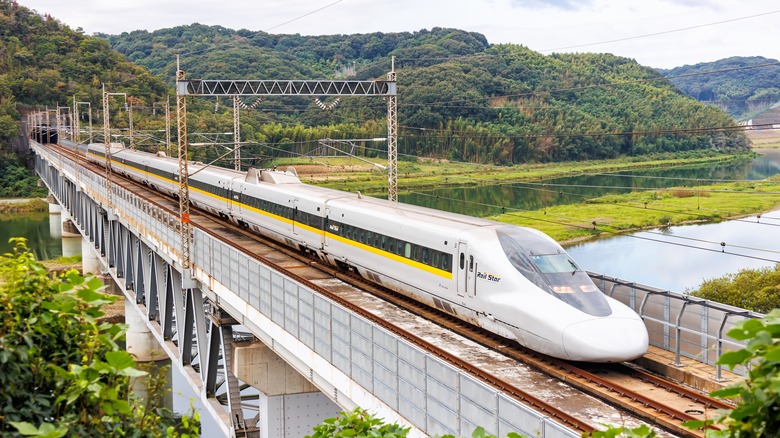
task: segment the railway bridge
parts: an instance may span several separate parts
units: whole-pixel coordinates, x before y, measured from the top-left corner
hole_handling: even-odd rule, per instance
[[[93,170],[54,148],[31,141],[37,172],[95,254],[83,254],[85,262],[110,275],[125,294],[131,335],[127,348],[142,357],[165,354],[199,396],[225,436],[303,436],[325,418],[360,405],[385,420],[411,427],[410,437],[451,434],[468,437],[477,425],[502,437],[513,430],[531,436],[556,437],[580,436],[573,428],[541,411],[527,407],[524,402],[436,351],[435,347],[333,294],[332,278],[304,276],[311,266],[281,260],[274,251],[255,249],[256,244],[236,245],[236,240],[215,235],[216,226],[193,219],[190,269],[183,269],[178,216],[172,201],[107,181],[104,173]],[[634,308],[645,318],[653,347],[673,352],[678,364],[686,357],[712,364],[728,341],[723,334],[733,324],[752,315],[735,309],[592,274],[601,289]],[[253,419],[242,409],[241,382],[259,389],[259,414]],[[235,342],[238,329],[250,333],[256,342]]]

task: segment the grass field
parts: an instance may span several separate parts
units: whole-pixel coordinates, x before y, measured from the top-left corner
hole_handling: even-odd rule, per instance
[[[679,166],[690,166],[722,163],[735,160],[752,159],[753,155],[748,152],[736,155],[724,154],[705,156],[680,156],[634,157],[606,160],[557,163],[539,163],[510,166],[498,166],[451,162],[443,160],[398,161],[398,192],[448,186],[463,186],[483,184],[492,184],[514,181],[531,181],[563,176]],[[348,157],[320,157],[308,159],[275,159],[274,164],[281,168],[294,167],[302,181],[321,186],[371,195],[380,195],[386,192],[387,176],[386,172],[372,165]],[[370,160],[382,165],[387,165],[386,160],[374,159]]]
[[[724,184],[705,186],[637,192],[593,198],[584,203],[550,207],[543,210],[511,212],[490,218],[499,221],[539,229],[560,242],[566,243],[642,229],[697,222],[715,222],[726,219],[748,216],[780,207],[780,178],[775,178],[770,181]]]
[[[710,222],[760,213],[780,206],[780,177],[767,181],[748,183],[741,182],[697,187],[693,189],[684,187],[607,196],[589,199],[582,203],[550,207],[534,211],[512,211],[490,218],[498,221],[536,228],[564,243],[641,229],[696,222]],[[544,179],[559,176],[679,166],[696,166],[753,158],[751,154],[683,157],[661,157],[657,159],[631,159],[524,165],[509,167],[488,166],[429,160],[415,162],[399,161],[399,192],[446,186],[461,186]],[[280,166],[293,165],[303,181],[313,184],[371,195],[382,195],[386,189],[387,181],[386,173],[371,165],[349,158],[319,158],[308,160],[294,160],[276,162]]]

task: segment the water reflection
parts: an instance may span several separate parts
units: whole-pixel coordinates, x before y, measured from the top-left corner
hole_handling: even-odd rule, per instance
[[[714,224],[679,226],[661,230],[652,230],[624,236],[612,237],[570,246],[566,249],[578,263],[588,270],[664,289],[680,292],[697,288],[705,280],[736,272],[742,269],[773,266],[780,261],[780,210],[761,215],[761,220],[754,217]]]
[[[56,258],[62,255],[61,234],[61,224],[58,236],[56,230],[53,235],[54,226],[53,220],[60,221],[59,215],[53,215],[50,223],[49,212],[39,212],[35,213],[22,213],[11,215],[0,215],[0,253],[7,253],[13,251],[13,246],[8,239],[15,237],[25,237],[28,241],[27,245],[39,260]]]
[[[647,189],[656,189],[670,187],[693,187],[704,184],[710,184],[710,180],[760,180],[780,173],[780,150],[765,150],[758,158],[726,163],[658,169],[643,169],[635,171],[606,174],[585,174],[531,182],[518,182],[488,186],[458,187],[448,187],[425,191],[399,194],[399,201],[473,216],[484,217],[503,213],[504,209],[537,210],[556,205],[576,203],[588,198]]]

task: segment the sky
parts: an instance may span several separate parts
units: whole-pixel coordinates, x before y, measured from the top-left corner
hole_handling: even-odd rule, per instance
[[[216,0],[17,0],[21,4],[42,13],[48,13],[74,29],[81,28],[86,34],[101,33],[116,34],[144,29],[150,31],[195,23],[279,34],[296,34],[311,35],[414,31],[436,27],[448,27],[481,33],[492,43],[509,43],[520,44],[543,54],[558,52],[586,52],[609,53],[634,59],[642,65],[665,69],[737,56],[760,56],[780,60],[780,4],[775,0],[572,0]]]

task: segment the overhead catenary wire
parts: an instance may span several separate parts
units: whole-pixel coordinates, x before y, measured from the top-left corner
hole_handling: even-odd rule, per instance
[[[706,27],[739,21],[764,16],[780,13],[780,10],[775,10],[756,14],[714,22],[663,31],[656,32],[611,40],[573,45],[569,46],[538,50],[541,52],[552,52],[558,50],[570,49],[620,42],[649,37],[679,32]]]
[[[681,214],[699,217],[705,220],[712,220],[712,216],[691,211],[692,210],[681,210],[665,209],[649,206],[645,203],[642,205],[633,205],[626,203],[612,203],[608,205],[620,207],[647,210],[665,213]],[[527,188],[530,190],[542,191],[557,194],[563,194],[570,196],[584,198],[589,198],[586,195],[575,193],[550,190],[542,188]],[[755,222],[739,218],[735,218],[731,221],[739,222],[754,223],[766,226],[780,226],[780,224],[775,224],[763,222]],[[702,209],[697,207],[697,211],[703,210],[714,211],[732,216],[737,216],[738,214],[733,212],[714,209]],[[780,194],[780,192],[757,192],[752,194],[758,195],[775,194]],[[738,193],[747,195],[752,193],[742,192],[729,192],[732,193]],[[647,190],[667,190],[663,188],[655,188]],[[516,182],[507,185],[514,185],[519,183]],[[591,188],[600,186],[588,186]],[[570,186],[577,187],[575,184]],[[624,231],[628,231],[626,228]]]
[[[686,244],[630,234],[625,233],[631,229],[624,229],[606,224],[592,224],[587,225],[574,223],[568,218],[557,216],[565,220],[554,220],[548,218],[556,216],[544,214],[545,217],[536,217],[527,215],[527,213],[539,213],[531,211],[508,207],[444,197],[437,196],[419,192],[411,192],[423,196],[429,196],[452,201],[463,202],[477,205],[508,210],[512,210],[505,214],[533,221],[537,221],[578,228],[586,230],[593,230],[609,234],[623,236],[661,243],[701,250],[726,254],[741,257],[770,262],[776,263],[780,263],[780,258],[774,259],[727,251],[726,252],[725,247],[746,248],[738,245],[722,244],[719,242],[716,244],[721,245],[721,249],[715,249]],[[750,249],[759,252],[777,253],[778,251],[754,248]],[[595,226],[615,228],[620,231],[615,231],[607,230],[602,228],[596,229]]]

